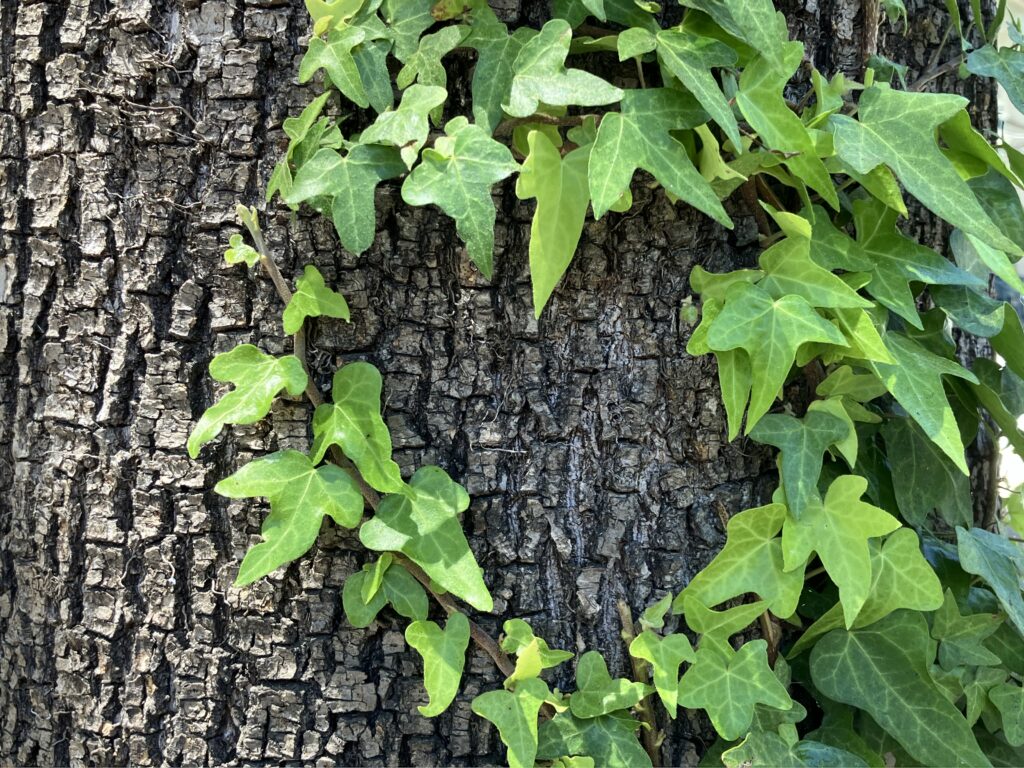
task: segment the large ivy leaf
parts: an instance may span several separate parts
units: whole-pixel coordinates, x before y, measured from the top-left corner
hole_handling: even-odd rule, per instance
[[[395,494],[384,497],[372,519],[362,525],[359,538],[365,546],[373,550],[402,552],[421,567],[435,583],[482,611],[492,611],[493,603],[482,577],[482,572],[469,546],[459,520],[459,516],[469,505],[469,495],[439,467],[429,466],[418,469],[409,483],[414,493],[410,495]]]
[[[465,615],[457,612],[450,615],[444,629],[432,621],[414,621],[405,630],[406,642],[421,655],[424,666],[424,683],[429,699],[428,705],[416,707],[424,717],[434,717],[445,711],[454,699],[458,691],[465,663],[465,655],[470,641],[470,629],[469,622]]]
[[[733,650],[728,641],[734,635],[746,628],[768,609],[765,600],[742,604],[722,611],[716,611],[709,608],[700,600],[690,594],[684,594],[682,602],[683,610],[688,628],[701,635],[700,646],[713,646],[726,655]]]
[[[789,742],[777,733],[766,731],[752,731],[741,744],[724,752],[721,759],[727,768],[778,768],[783,765],[792,768],[867,768],[867,764],[859,757],[843,749],[812,740],[806,740]]]
[[[1002,536],[979,528],[968,529],[957,527],[957,546],[961,567],[967,572],[981,577],[992,589],[1008,616],[1009,620],[1020,634],[1024,636],[1024,597],[1021,592],[1021,578],[1024,571],[1024,552]]]
[[[700,648],[696,654],[696,660],[679,682],[679,704],[684,707],[705,709],[719,735],[726,740],[734,740],[744,735],[750,728],[753,719],[755,706],[760,703],[781,710],[789,710],[793,705],[793,701],[768,664],[767,643],[763,640],[755,640],[745,644],[730,657],[713,648]]]
[[[302,276],[297,280],[296,290],[283,313],[283,327],[286,334],[295,334],[302,326],[306,318],[323,316],[343,319],[348,322],[350,318],[349,307],[344,297],[326,286],[323,276],[315,266],[307,265]]]
[[[803,584],[803,569],[785,570],[781,539],[776,536],[782,528],[786,517],[786,507],[780,504],[772,504],[739,513],[729,520],[727,541],[721,552],[701,571],[692,579],[686,588],[676,599],[673,607],[676,612],[682,612],[687,597],[695,597],[707,606],[714,606],[732,598],[751,592],[759,595],[776,616],[787,618],[795,612]]]
[[[681,0],[682,4],[704,12],[728,33],[747,43],[761,54],[776,69],[786,69],[787,63],[785,57],[786,49],[784,44],[787,38],[785,22],[779,17],[771,0]]]
[[[859,104],[859,120],[837,114],[830,117],[837,153],[857,171],[865,174],[883,163],[891,168],[909,192],[935,213],[957,227],[1004,251],[1021,254],[1021,249],[1008,239],[991,220],[973,193],[938,147],[936,140],[936,129],[966,106],[967,100],[957,95],[896,91],[883,84],[876,84],[862,93]]]
[[[750,437],[758,442],[774,446],[780,449],[781,476],[788,508],[795,518],[799,519],[809,505],[820,499],[817,486],[823,463],[823,455],[829,447],[845,439],[850,428],[842,419],[823,410],[809,411],[802,420],[785,414],[767,414],[749,432]]]
[[[574,716],[582,719],[593,718],[609,714],[617,710],[627,709],[638,703],[648,692],[648,686],[622,678],[611,678],[604,657],[599,652],[591,651],[581,656],[577,665],[576,674],[577,690],[570,698],[570,708]]]
[[[540,131],[531,131],[528,137],[529,152],[516,183],[516,194],[521,199],[537,198],[537,205],[531,226],[529,257],[535,317],[539,318],[549,298],[571,262],[581,235],[589,201],[587,176],[591,150],[590,146],[580,147],[570,152],[564,157],[546,135]]]
[[[1012,47],[1004,47],[998,48],[990,44],[976,49],[969,54],[966,61],[967,70],[979,76],[995,78],[1003,88],[1013,104],[1020,111],[1024,111],[1024,52]]]
[[[444,126],[446,135],[435,140],[434,147],[423,150],[421,162],[406,179],[402,187],[403,200],[412,205],[435,204],[455,220],[458,233],[466,243],[469,255],[488,279],[493,273],[493,248],[496,211],[489,191],[493,185],[509,176],[519,168],[508,148],[490,137],[486,129],[468,122],[467,118],[459,115]]]
[[[684,146],[671,135],[671,131],[695,127],[707,119],[695,102],[688,104],[688,99],[680,92],[668,89],[639,89],[626,92],[622,98],[621,113],[610,112],[603,116],[590,159],[589,186],[596,218],[603,216],[628,190],[635,171],[639,168],[649,171],[669,192],[707,214],[725,226],[732,228],[732,223],[714,191],[693,165]]]
[[[538,717],[541,706],[550,694],[547,684],[536,678],[520,681],[512,692],[501,690],[488,691],[476,697],[471,704],[473,712],[494,724],[497,728],[501,739],[508,749],[507,757],[510,768],[533,768],[537,752],[538,736]]]
[[[250,462],[215,486],[215,492],[230,498],[267,497],[271,505],[271,512],[264,522],[261,533],[264,541],[251,548],[244,557],[234,586],[247,585],[305,554],[315,544],[324,515],[329,516],[340,526],[355,528],[362,517],[364,502],[359,489],[353,478],[337,466],[327,465],[317,468],[306,454],[289,450],[275,453]]]
[[[269,412],[275,397],[283,390],[292,396],[298,396],[305,390],[308,380],[302,362],[292,355],[277,358],[262,352],[253,345],[243,344],[226,353],[215,356],[209,366],[209,373],[215,381],[233,383],[236,387],[203,413],[187,441],[189,457],[196,458],[202,445],[214,439],[227,424],[252,424],[264,418]]]
[[[469,33],[462,43],[478,52],[471,87],[474,122],[492,133],[501,121],[503,114],[503,107],[510,95],[516,58],[528,41],[536,35],[536,31],[527,27],[519,27],[510,35],[505,24],[500,22],[486,3],[481,3],[474,9]]]
[[[927,623],[921,614],[901,610],[866,629],[835,630],[818,642],[811,655],[810,668],[814,684],[826,697],[863,709],[917,760],[926,765],[961,766],[989,766],[962,714],[937,688],[928,671],[935,654],[935,645],[929,636]]]
[[[662,637],[647,629],[633,640],[629,647],[630,654],[649,663],[653,671],[652,676],[655,688],[670,717],[674,720],[676,713],[679,685],[679,669],[682,663],[695,661],[696,656],[688,638],[682,634],[673,634]]]
[[[353,49],[366,39],[366,30],[360,27],[350,26],[343,29],[329,31],[326,40],[319,37],[310,38],[307,50],[300,64],[298,78],[300,83],[306,83],[321,68],[325,69],[331,81],[344,96],[361,108],[366,108],[371,104],[352,53]]]
[[[342,366],[334,375],[332,390],[332,403],[324,403],[316,409],[313,419],[313,438],[312,453],[316,462],[321,461],[331,446],[338,445],[349,459],[356,465],[367,484],[383,493],[400,493],[406,490],[398,465],[391,458],[392,445],[389,432],[381,416],[381,399],[382,381],[380,373],[373,365],[363,362],[355,362]]]
[[[801,345],[810,342],[822,342],[845,347],[845,338],[836,327],[819,316],[806,300],[798,296],[786,296],[776,300],[758,286],[742,284],[730,289],[726,304],[709,329],[707,340],[709,347],[716,352],[744,348],[749,358],[752,370],[757,372],[752,384],[750,408],[747,419],[747,430],[751,430],[768,410],[781,390]]]
[[[513,117],[528,117],[534,114],[541,103],[553,106],[571,105],[596,106],[615,102],[622,98],[623,91],[600,78],[582,70],[565,68],[565,61],[569,51],[572,33],[569,23],[561,19],[553,19],[545,24],[539,33],[525,44],[516,57],[508,104],[503,108]]]
[[[888,332],[885,337],[885,345],[895,361],[894,365],[868,360],[867,365],[881,380],[889,391],[926,434],[953,462],[964,475],[968,472],[960,433],[942,383],[942,376],[955,376],[977,384],[977,379],[969,372],[953,361],[934,354],[903,334]]]
[[[938,656],[940,665],[945,669],[952,670],[961,666],[993,666],[998,665],[1002,662],[998,656],[983,645],[984,640],[993,634],[1003,624],[1004,618],[1001,614],[985,613],[962,615],[951,590],[946,589],[944,603],[934,615],[930,636],[939,641]]]
[[[651,760],[637,739],[636,732],[641,724],[624,711],[598,717],[585,719],[578,718],[569,711],[565,711],[542,723],[539,728],[536,760],[554,760],[561,757],[578,756],[592,757],[597,766],[628,766],[632,768],[651,768]]]
[[[442,87],[416,84],[405,90],[398,108],[380,114],[375,121],[361,135],[361,142],[365,144],[384,144],[397,147],[407,168],[411,168],[415,162],[421,148],[428,138],[429,132],[428,117],[432,110],[444,103],[447,98],[447,91]]]
[[[860,500],[869,486],[867,480],[857,475],[836,477],[827,492],[824,502],[811,503],[799,520],[789,517],[783,528],[783,552],[786,566],[801,568],[812,552],[816,552],[831,579],[838,587],[847,627],[851,626],[869,596],[872,578],[872,569],[868,540],[888,534],[900,527],[900,522],[885,511]]]
[[[372,245],[376,228],[374,191],[381,181],[400,175],[405,169],[397,150],[382,146],[360,144],[355,146],[345,155],[328,148],[321,149],[298,170],[285,202],[294,205],[309,199],[324,196],[330,197],[333,222],[344,247],[354,254],[360,254]]]

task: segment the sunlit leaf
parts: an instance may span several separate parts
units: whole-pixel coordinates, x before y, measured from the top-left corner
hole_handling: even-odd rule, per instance
[[[465,662],[465,655],[470,641],[470,625],[465,615],[457,612],[450,615],[444,629],[432,621],[415,621],[406,628],[405,634],[406,642],[419,653],[423,660],[424,670],[423,681],[429,697],[429,705],[416,707],[424,717],[435,717],[446,710],[457,694]]]

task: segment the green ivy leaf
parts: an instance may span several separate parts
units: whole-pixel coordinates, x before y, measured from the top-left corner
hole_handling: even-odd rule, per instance
[[[603,216],[628,190],[635,171],[639,168],[649,171],[671,194],[694,206],[728,228],[733,225],[714,191],[693,165],[684,146],[671,135],[671,131],[696,127],[706,119],[701,109],[680,92],[667,89],[628,90],[622,97],[621,112],[610,112],[603,116],[590,160],[589,175],[589,188],[593,201],[595,219]]]
[[[353,57],[372,109],[379,114],[394,107],[394,90],[388,64],[388,55],[392,47],[390,40],[379,39],[366,41],[353,50]]]
[[[349,623],[356,628],[364,628],[369,626],[387,603],[387,598],[382,590],[376,590],[368,600],[364,594],[365,588],[371,583],[371,566],[364,566],[361,570],[352,574],[346,579],[342,593],[342,605]]]
[[[415,84],[405,90],[398,108],[381,114],[377,118],[361,135],[361,143],[366,144],[384,144],[397,147],[407,168],[412,168],[421,148],[427,140],[429,133],[428,115],[447,100],[447,91],[441,87]]]
[[[514,73],[514,62],[523,48],[537,33],[528,27],[519,27],[510,35],[506,25],[499,21],[491,9],[484,3],[474,10],[469,33],[462,44],[477,50],[477,60],[471,85],[474,122],[492,133],[501,121],[504,113],[502,106],[509,99]]]
[[[365,0],[305,0],[306,8],[315,24],[327,20],[333,27],[349,19],[358,12]]]
[[[250,246],[244,243],[243,236],[236,233],[231,236],[229,241],[230,246],[225,252],[225,261],[232,265],[244,262],[249,267],[253,267],[261,258],[260,253]]]
[[[845,347],[845,339],[836,327],[820,317],[802,297],[788,296],[775,300],[759,286],[739,285],[730,290],[726,304],[708,331],[708,346],[716,352],[743,349],[749,357],[752,369],[758,374],[753,381],[747,429],[751,430],[768,410],[781,390],[801,345],[810,342],[823,342]]]
[[[414,494],[406,495],[396,494],[385,497],[370,520],[360,528],[360,539],[366,547],[379,551],[402,552],[424,570],[436,584],[469,603],[480,611],[489,612],[493,607],[492,599],[484,583],[481,570],[463,533],[458,516],[469,506],[469,495],[439,467],[428,466],[418,469],[409,482]]]
[[[421,34],[435,24],[435,20],[432,14],[433,0],[383,0],[380,11],[393,43],[393,53],[398,60],[404,63],[418,50]]]
[[[755,706],[759,703],[782,710],[789,710],[793,705],[793,701],[768,664],[767,643],[763,640],[755,640],[745,644],[730,657],[711,647],[701,647],[696,654],[696,660],[683,676],[679,684],[679,704],[684,707],[705,709],[719,735],[726,740],[733,740],[741,737],[749,730],[753,719]]]
[[[786,69],[787,63],[785,42],[789,35],[784,21],[777,12],[771,0],[681,0],[682,4],[704,12],[728,33],[747,43],[756,50],[776,69]]]
[[[321,274],[315,266],[307,265],[302,276],[297,281],[296,290],[283,313],[283,325],[285,333],[291,335],[300,330],[306,318],[324,316],[343,319],[347,322],[350,318],[349,307],[343,296],[327,287]]]
[[[308,380],[301,361],[293,355],[277,358],[262,352],[253,345],[243,344],[226,353],[215,356],[209,365],[209,373],[215,381],[233,383],[236,387],[203,413],[187,441],[187,449],[191,458],[196,458],[202,446],[215,438],[226,424],[252,424],[264,418],[269,412],[275,397],[283,390],[292,396],[302,395]]]
[[[402,189],[403,200],[412,205],[435,204],[455,220],[459,235],[466,242],[469,255],[487,278],[493,274],[493,247],[496,212],[490,192],[492,186],[509,176],[519,168],[508,148],[491,138],[487,131],[460,116],[448,122],[445,128],[446,135],[435,140],[434,147],[423,151],[422,161],[405,180]]]
[[[883,84],[877,84],[862,93],[858,121],[844,115],[833,115],[830,119],[838,154],[857,171],[865,174],[883,163],[891,168],[909,192],[935,213],[950,223],[1001,250],[1021,255],[1022,250],[1000,232],[948,159],[943,156],[936,142],[936,129],[965,107],[966,99],[956,95],[896,91]]]
[[[814,307],[831,308],[871,308],[873,304],[860,296],[843,280],[828,270],[817,265],[811,258],[811,240],[797,237],[789,237],[776,243],[762,253],[759,263],[766,276],[757,284],[775,298],[782,298],[788,295],[800,296]]]
[[[465,615],[457,612],[450,615],[444,629],[432,621],[415,621],[406,628],[405,634],[406,642],[419,653],[423,660],[424,668],[424,683],[429,699],[428,706],[417,706],[418,711],[425,717],[434,717],[444,712],[457,695],[465,663],[465,655],[470,641],[470,629],[469,622]]]
[[[400,175],[405,168],[396,150],[382,146],[360,144],[355,146],[344,156],[332,149],[322,149],[300,168],[285,201],[293,205],[317,197],[330,197],[333,222],[344,247],[354,254],[360,254],[372,245],[376,229],[375,206],[375,189],[381,181]]]
[[[872,569],[868,539],[886,535],[900,527],[899,521],[883,510],[860,501],[868,486],[867,480],[854,474],[835,478],[826,494],[824,502],[814,502],[809,505],[800,519],[787,518],[782,535],[784,559],[787,566],[799,568],[805,564],[812,552],[816,552],[831,579],[838,587],[847,627],[851,626],[867,599],[871,589]]]
[[[931,636],[939,642],[939,662],[944,669],[952,670],[960,666],[995,666],[1001,663],[1001,658],[983,646],[983,641],[994,633],[1004,621],[1004,617],[998,614],[986,613],[962,615],[951,590],[947,588],[943,605],[936,613],[932,623]]]
[[[347,617],[352,626],[359,628],[367,627],[376,617],[380,610],[390,603],[398,614],[414,621],[425,621],[429,611],[429,601],[425,591],[418,581],[402,566],[396,565],[387,568],[382,575],[379,588],[368,598],[365,593],[373,578],[373,565],[365,565],[363,569],[349,576],[346,580],[343,590],[343,606]]]
[[[328,32],[326,40],[316,36],[310,39],[307,50],[300,65],[298,78],[300,83],[308,82],[319,69],[323,68],[327,73],[331,81],[344,96],[361,108],[367,108],[370,103],[352,52],[354,48],[364,42],[367,34],[365,29],[357,27],[346,27]]]
[[[1002,280],[1014,291],[1024,294],[1024,282],[1017,273],[1015,267],[1003,253],[992,248],[976,238],[955,229],[948,240],[957,263],[961,268],[981,279],[987,284],[989,273],[994,274]]]
[[[776,733],[762,731],[752,731],[741,744],[724,752],[721,759],[727,768],[778,768],[778,766],[788,766],[792,768],[867,768],[867,764],[859,757],[843,749],[811,740],[806,740],[790,743]]]
[[[316,462],[321,461],[331,446],[338,445],[359,470],[366,483],[382,493],[401,493],[407,490],[398,466],[391,458],[392,446],[389,432],[381,416],[381,399],[382,381],[380,373],[373,365],[363,362],[355,362],[343,366],[335,373],[332,390],[333,403],[323,403],[314,412],[312,454]]]
[[[673,596],[671,592],[667,592],[661,599],[647,607],[640,616],[638,622],[644,630],[657,629],[663,629],[665,622],[665,616],[671,608],[673,600]]]
[[[547,22],[538,34],[526,43],[515,59],[514,72],[508,104],[503,109],[514,117],[529,117],[536,112],[540,103],[555,106],[563,105],[596,106],[612,103],[622,99],[623,91],[600,78],[582,70],[565,68],[565,64],[572,36],[572,29],[567,21],[555,19]]]
[[[822,411],[809,411],[802,420],[785,414],[769,414],[763,417],[749,433],[750,438],[758,442],[777,447],[780,451],[781,476],[788,508],[795,518],[800,519],[806,508],[820,499],[817,486],[823,463],[823,456],[826,450],[848,436],[849,427],[843,420],[830,413]]]
[[[415,82],[425,86],[438,86],[446,89],[447,77],[442,58],[456,48],[461,42],[465,32],[465,28],[458,26],[447,26],[435,33],[423,36],[420,40],[416,51],[410,56],[396,76],[395,82],[398,88],[404,90]],[[431,119],[436,124],[441,116],[442,108],[440,104],[431,111]]]
[[[927,670],[936,652],[924,617],[917,613],[900,611],[867,628],[850,630],[835,630],[819,641],[811,655],[810,666],[813,683],[826,697],[863,709],[916,759],[925,765],[978,766],[989,765],[963,716],[936,687]]]
[[[992,43],[976,49],[969,54],[966,60],[966,67],[972,74],[996,79],[1003,88],[1013,105],[1020,111],[1024,111],[1024,52],[1012,47],[996,48]]]
[[[701,634],[700,647],[712,646],[726,656],[733,650],[728,641],[733,636],[749,626],[768,609],[768,604],[764,601],[742,604],[723,611],[715,611],[707,607],[703,602],[692,595],[686,594],[683,599],[682,605],[687,624],[692,631]]]
[[[539,724],[537,760],[553,760],[564,757],[577,756],[591,757],[597,766],[628,766],[632,768],[651,768],[650,758],[637,739],[636,732],[641,724],[624,711],[593,718],[581,719],[566,711],[557,714],[551,719]]]
[[[1004,537],[979,528],[968,529],[957,527],[957,544],[961,567],[967,572],[981,577],[990,586],[1006,612],[1011,624],[1024,636],[1024,598],[1021,593],[1021,575],[1024,570],[1024,553]]]
[[[643,632],[633,640],[629,647],[630,654],[634,657],[649,662],[653,671],[653,680],[655,688],[670,717],[675,719],[679,686],[679,669],[682,663],[695,661],[696,656],[688,638],[681,634],[673,634],[662,637],[648,630]]]
[[[721,552],[701,571],[691,581],[674,603],[674,611],[679,612],[684,610],[686,596],[697,598],[706,606],[713,606],[748,592],[757,594],[768,603],[768,607],[777,617],[789,617],[795,612],[803,584],[803,569],[785,571],[781,539],[777,537],[786,517],[786,507],[780,504],[772,504],[739,513],[729,520],[727,541]]]
[[[505,636],[501,642],[501,648],[508,653],[514,653],[517,657],[514,673],[506,680],[506,687],[518,681],[538,676],[545,669],[552,668],[572,658],[574,654],[570,652],[556,649],[550,649],[546,641],[542,638],[535,637],[532,628],[526,621],[519,619],[506,620],[503,626]]]
[[[1020,685],[1012,683],[1003,683],[990,690],[987,697],[999,711],[1002,718],[1003,732],[1009,744],[1014,747],[1024,746],[1024,690]]]
[[[349,528],[357,527],[362,516],[364,503],[358,486],[350,475],[334,465],[316,467],[305,454],[289,450],[275,453],[250,462],[215,486],[215,492],[230,498],[266,497],[270,500],[271,512],[264,522],[261,534],[265,540],[250,549],[241,564],[234,586],[245,586],[305,554],[315,543],[324,516],[329,516],[339,525]]]
[[[539,131],[531,131],[528,138],[529,152],[516,183],[516,195],[521,199],[537,198],[537,206],[532,223],[529,248],[530,267],[535,317],[539,318],[548,300],[571,262],[581,235],[589,201],[587,174],[591,150],[590,146],[579,147],[563,157],[547,136]]]
[[[642,683],[630,681],[624,678],[611,678],[604,657],[599,652],[589,651],[580,657],[576,671],[577,690],[570,698],[570,708],[574,716],[581,719],[594,718],[612,713],[617,710],[627,709],[638,703],[648,692],[648,686]]]
[[[537,751],[538,739],[538,717],[541,706],[550,695],[547,684],[536,678],[519,681],[514,691],[492,690],[477,696],[471,704],[473,712],[494,724],[497,728],[501,739],[508,749],[508,761],[510,768],[533,768]]]

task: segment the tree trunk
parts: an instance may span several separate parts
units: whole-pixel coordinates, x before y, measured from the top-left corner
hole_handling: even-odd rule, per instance
[[[384,618],[367,630],[352,630],[340,607],[342,581],[368,556],[353,536],[327,526],[315,551],[295,565],[244,591],[230,588],[237,563],[258,530],[265,506],[227,501],[212,491],[215,482],[250,457],[278,447],[307,447],[308,405],[281,402],[269,423],[230,430],[194,463],[183,451],[189,427],[215,396],[206,374],[210,357],[243,341],[283,353],[278,302],[268,281],[222,261],[237,201],[255,203],[283,144],[282,120],[311,99],[294,81],[308,19],[300,0],[68,0],[45,2],[0,1],[0,590],[0,763],[188,765],[298,761],[356,765],[490,764],[501,759],[497,734],[469,709],[474,694],[501,684],[488,658],[472,649],[462,692],[448,713],[427,721],[414,708],[425,700],[417,657],[405,647],[400,624]],[[270,245],[288,275],[313,262],[349,298],[353,323],[320,322],[312,332],[310,362],[324,385],[340,360],[369,359],[384,372],[387,415],[403,470],[437,462],[468,488],[474,500],[463,522],[496,600],[495,615],[476,619],[496,637],[504,617],[526,616],[553,647],[601,650],[620,673],[626,660],[615,602],[623,598],[637,611],[669,590],[678,591],[722,547],[726,518],[763,500],[775,481],[765,453],[746,440],[728,445],[714,364],[683,352],[691,327],[679,319],[693,265],[720,270],[753,263],[758,251],[754,213],[737,198],[728,205],[738,227],[732,233],[640,184],[632,210],[589,225],[569,275],[539,323],[533,320],[526,263],[530,212],[508,185],[498,190],[497,271],[490,284],[468,265],[448,217],[402,204],[396,187],[381,190],[377,243],[359,259],[341,250],[329,222],[295,217],[276,204],[266,215]],[[860,76],[869,48],[859,0],[784,3],[811,61],[825,72]],[[910,3],[910,31],[882,25],[879,50],[922,71],[934,53],[946,21],[943,0]],[[664,747],[665,764],[693,764],[706,745],[707,724],[683,716]],[[537,22],[545,4],[501,0],[506,20]],[[983,127],[994,126],[993,90],[971,85]],[[916,233],[938,243],[943,232],[920,217]],[[554,682],[570,686],[568,669]]]

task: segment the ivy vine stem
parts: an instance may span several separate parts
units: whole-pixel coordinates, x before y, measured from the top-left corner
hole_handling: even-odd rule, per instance
[[[616,603],[622,627],[621,636],[627,649],[627,653],[630,657],[634,681],[645,683],[650,683],[650,672],[648,663],[641,659],[629,653],[629,648],[637,634],[633,618],[632,609],[624,600],[620,599]],[[645,725],[642,734],[642,743],[654,766],[660,766],[659,731],[654,713],[650,705],[650,695],[635,706],[640,719]]]

